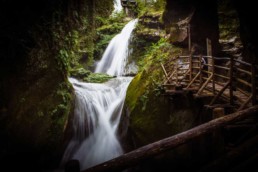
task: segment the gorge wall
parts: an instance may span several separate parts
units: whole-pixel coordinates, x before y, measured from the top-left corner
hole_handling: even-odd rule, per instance
[[[94,39],[96,35],[96,28],[99,24],[96,19],[98,16],[105,17],[110,15],[113,9],[113,1],[105,0],[90,0],[86,1],[80,0],[46,0],[34,1],[30,0],[22,1],[14,0],[6,1],[4,0],[0,2],[0,18],[1,22],[0,39],[0,54],[1,58],[0,69],[0,134],[1,140],[0,147],[0,162],[10,171],[18,170],[33,171],[38,171],[56,168],[59,164],[68,135],[66,128],[69,118],[73,111],[73,91],[71,86],[67,79],[69,74],[70,67],[77,65],[80,60],[88,67],[92,62],[93,56]]]

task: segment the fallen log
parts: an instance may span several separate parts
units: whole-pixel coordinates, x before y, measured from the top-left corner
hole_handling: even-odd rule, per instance
[[[169,150],[179,146],[193,139],[211,132],[218,128],[223,126],[236,120],[240,120],[254,113],[258,112],[258,105],[257,105],[241,111],[240,111],[215,119],[186,131],[170,137],[164,139],[147,145],[130,152],[122,155],[118,157],[95,166],[87,169],[81,172],[85,172],[116,171],[120,171],[125,169],[129,167],[132,167],[137,164],[146,159],[154,156]]]

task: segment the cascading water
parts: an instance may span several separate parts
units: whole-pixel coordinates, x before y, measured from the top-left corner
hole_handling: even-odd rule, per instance
[[[130,77],[117,77],[103,84],[85,83],[79,81],[73,78],[69,78],[69,80],[73,85],[76,95],[75,107],[73,123],[73,137],[65,151],[62,162],[63,164],[72,159],[76,159],[79,160],[82,171],[83,170],[105,161],[116,157],[122,154],[123,152],[122,148],[117,138],[116,133],[119,123],[127,88],[132,78]],[[122,31],[122,32],[112,39],[102,58],[97,67],[96,72],[101,72],[119,76],[124,74],[127,56],[129,38],[137,22],[137,18],[128,23]]]
[[[112,39],[104,53],[104,54],[101,60],[97,65],[95,72],[100,73],[106,73],[110,75],[116,76],[120,76],[125,73],[124,72],[125,67],[127,63],[128,51],[128,46],[130,37],[133,30],[138,20],[136,19],[131,21],[123,28],[123,29],[120,34],[117,35]]]
[[[123,7],[122,9],[121,1],[119,0],[114,0],[114,12],[118,12],[122,11]]]

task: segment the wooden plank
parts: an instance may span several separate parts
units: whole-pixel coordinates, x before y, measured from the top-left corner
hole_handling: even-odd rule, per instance
[[[233,97],[233,68],[234,66],[233,57],[230,57],[230,68],[229,75],[230,79],[228,80],[230,80],[229,91],[230,92],[229,95],[230,103],[232,106],[234,102]]]
[[[211,74],[213,73],[205,70],[203,70],[201,71],[207,74]]]
[[[257,95],[256,88],[256,79],[255,74],[256,76],[256,72],[255,61],[252,65],[251,69],[252,73],[251,77],[252,81],[251,79],[252,88],[251,86],[252,92],[252,105],[255,105],[257,103],[256,100],[256,93]]]
[[[210,104],[210,106],[214,104],[214,103],[222,94],[230,84],[230,81],[228,82],[227,83],[219,92],[213,99],[210,103],[209,106]]]
[[[234,67],[234,69],[240,72],[247,74],[251,76],[252,74],[252,72],[242,69],[238,67]]]
[[[167,78],[168,75],[164,66],[161,62],[160,64],[161,66],[164,74]]]
[[[190,60],[189,69],[190,69],[189,74],[190,82],[192,79],[193,70],[192,67],[193,67],[192,64],[192,56],[190,56],[189,62]]]
[[[189,23],[187,28],[188,30],[187,29],[188,33],[188,50],[190,54],[192,48],[191,41],[191,26]]]
[[[214,57],[210,55],[208,56],[203,56],[204,58],[208,58],[212,59]]]
[[[230,70],[230,68],[216,65],[213,66],[216,68],[227,70]]]
[[[230,60],[230,58],[228,57],[213,57],[215,61],[216,60]]]
[[[209,109],[220,108],[233,108],[235,107],[231,105],[227,103],[228,104],[221,104],[207,105],[203,106],[207,108]]]
[[[197,95],[202,93],[203,90],[207,85],[210,81],[212,79],[213,75],[211,75],[201,87],[197,93]]]
[[[212,47],[211,40],[208,38],[206,38],[206,46],[207,52],[207,56],[212,56]]]
[[[193,79],[188,85],[186,88],[189,88],[195,81],[199,76],[200,74],[200,70],[195,77]]]
[[[235,78],[235,80],[245,85],[250,87],[251,88],[252,88],[252,84],[244,80],[239,78]]]
[[[222,75],[220,75],[216,73],[214,75],[221,78],[225,79],[229,79],[229,77]]]
[[[202,64],[205,66],[212,67],[212,65],[210,64]]]
[[[122,155],[118,157],[95,166],[88,169],[81,171],[84,172],[91,172],[112,171],[121,171],[129,167],[131,167],[141,162],[146,159],[160,154],[177,147],[186,143],[190,141],[213,131],[237,120],[240,120],[258,112],[258,106],[253,106],[253,107],[225,116],[215,119],[186,131],[170,137],[161,140],[147,145],[130,152]]]
[[[249,104],[252,99],[252,95],[239,107],[238,111],[243,110],[248,104],[248,102]]]
[[[240,63],[244,65],[249,66],[250,66],[251,68],[252,64],[245,62],[241,60],[234,59],[234,61]]]
[[[252,94],[245,91],[238,87],[236,87],[236,90],[242,93],[247,96],[251,96],[249,95]]]
[[[215,94],[215,89],[216,91],[215,82],[215,74],[214,76],[215,72],[215,69],[214,64],[215,66],[214,62],[214,58],[212,56],[212,75],[213,73],[212,82],[212,86],[214,96]]]

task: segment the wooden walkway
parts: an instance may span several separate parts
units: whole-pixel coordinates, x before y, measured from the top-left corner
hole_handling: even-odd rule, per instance
[[[170,60],[167,64],[161,64],[162,69],[164,73],[165,79],[163,83],[163,86],[165,90],[165,94],[170,95],[177,94],[181,94],[188,91],[193,91],[195,97],[211,97],[211,101],[205,106],[210,108],[219,107],[227,107],[225,106],[234,107],[238,111],[254,105],[257,103],[257,77],[256,70],[257,66],[253,63],[253,64],[231,58],[225,57],[201,56],[192,56],[179,56],[175,58]]]

